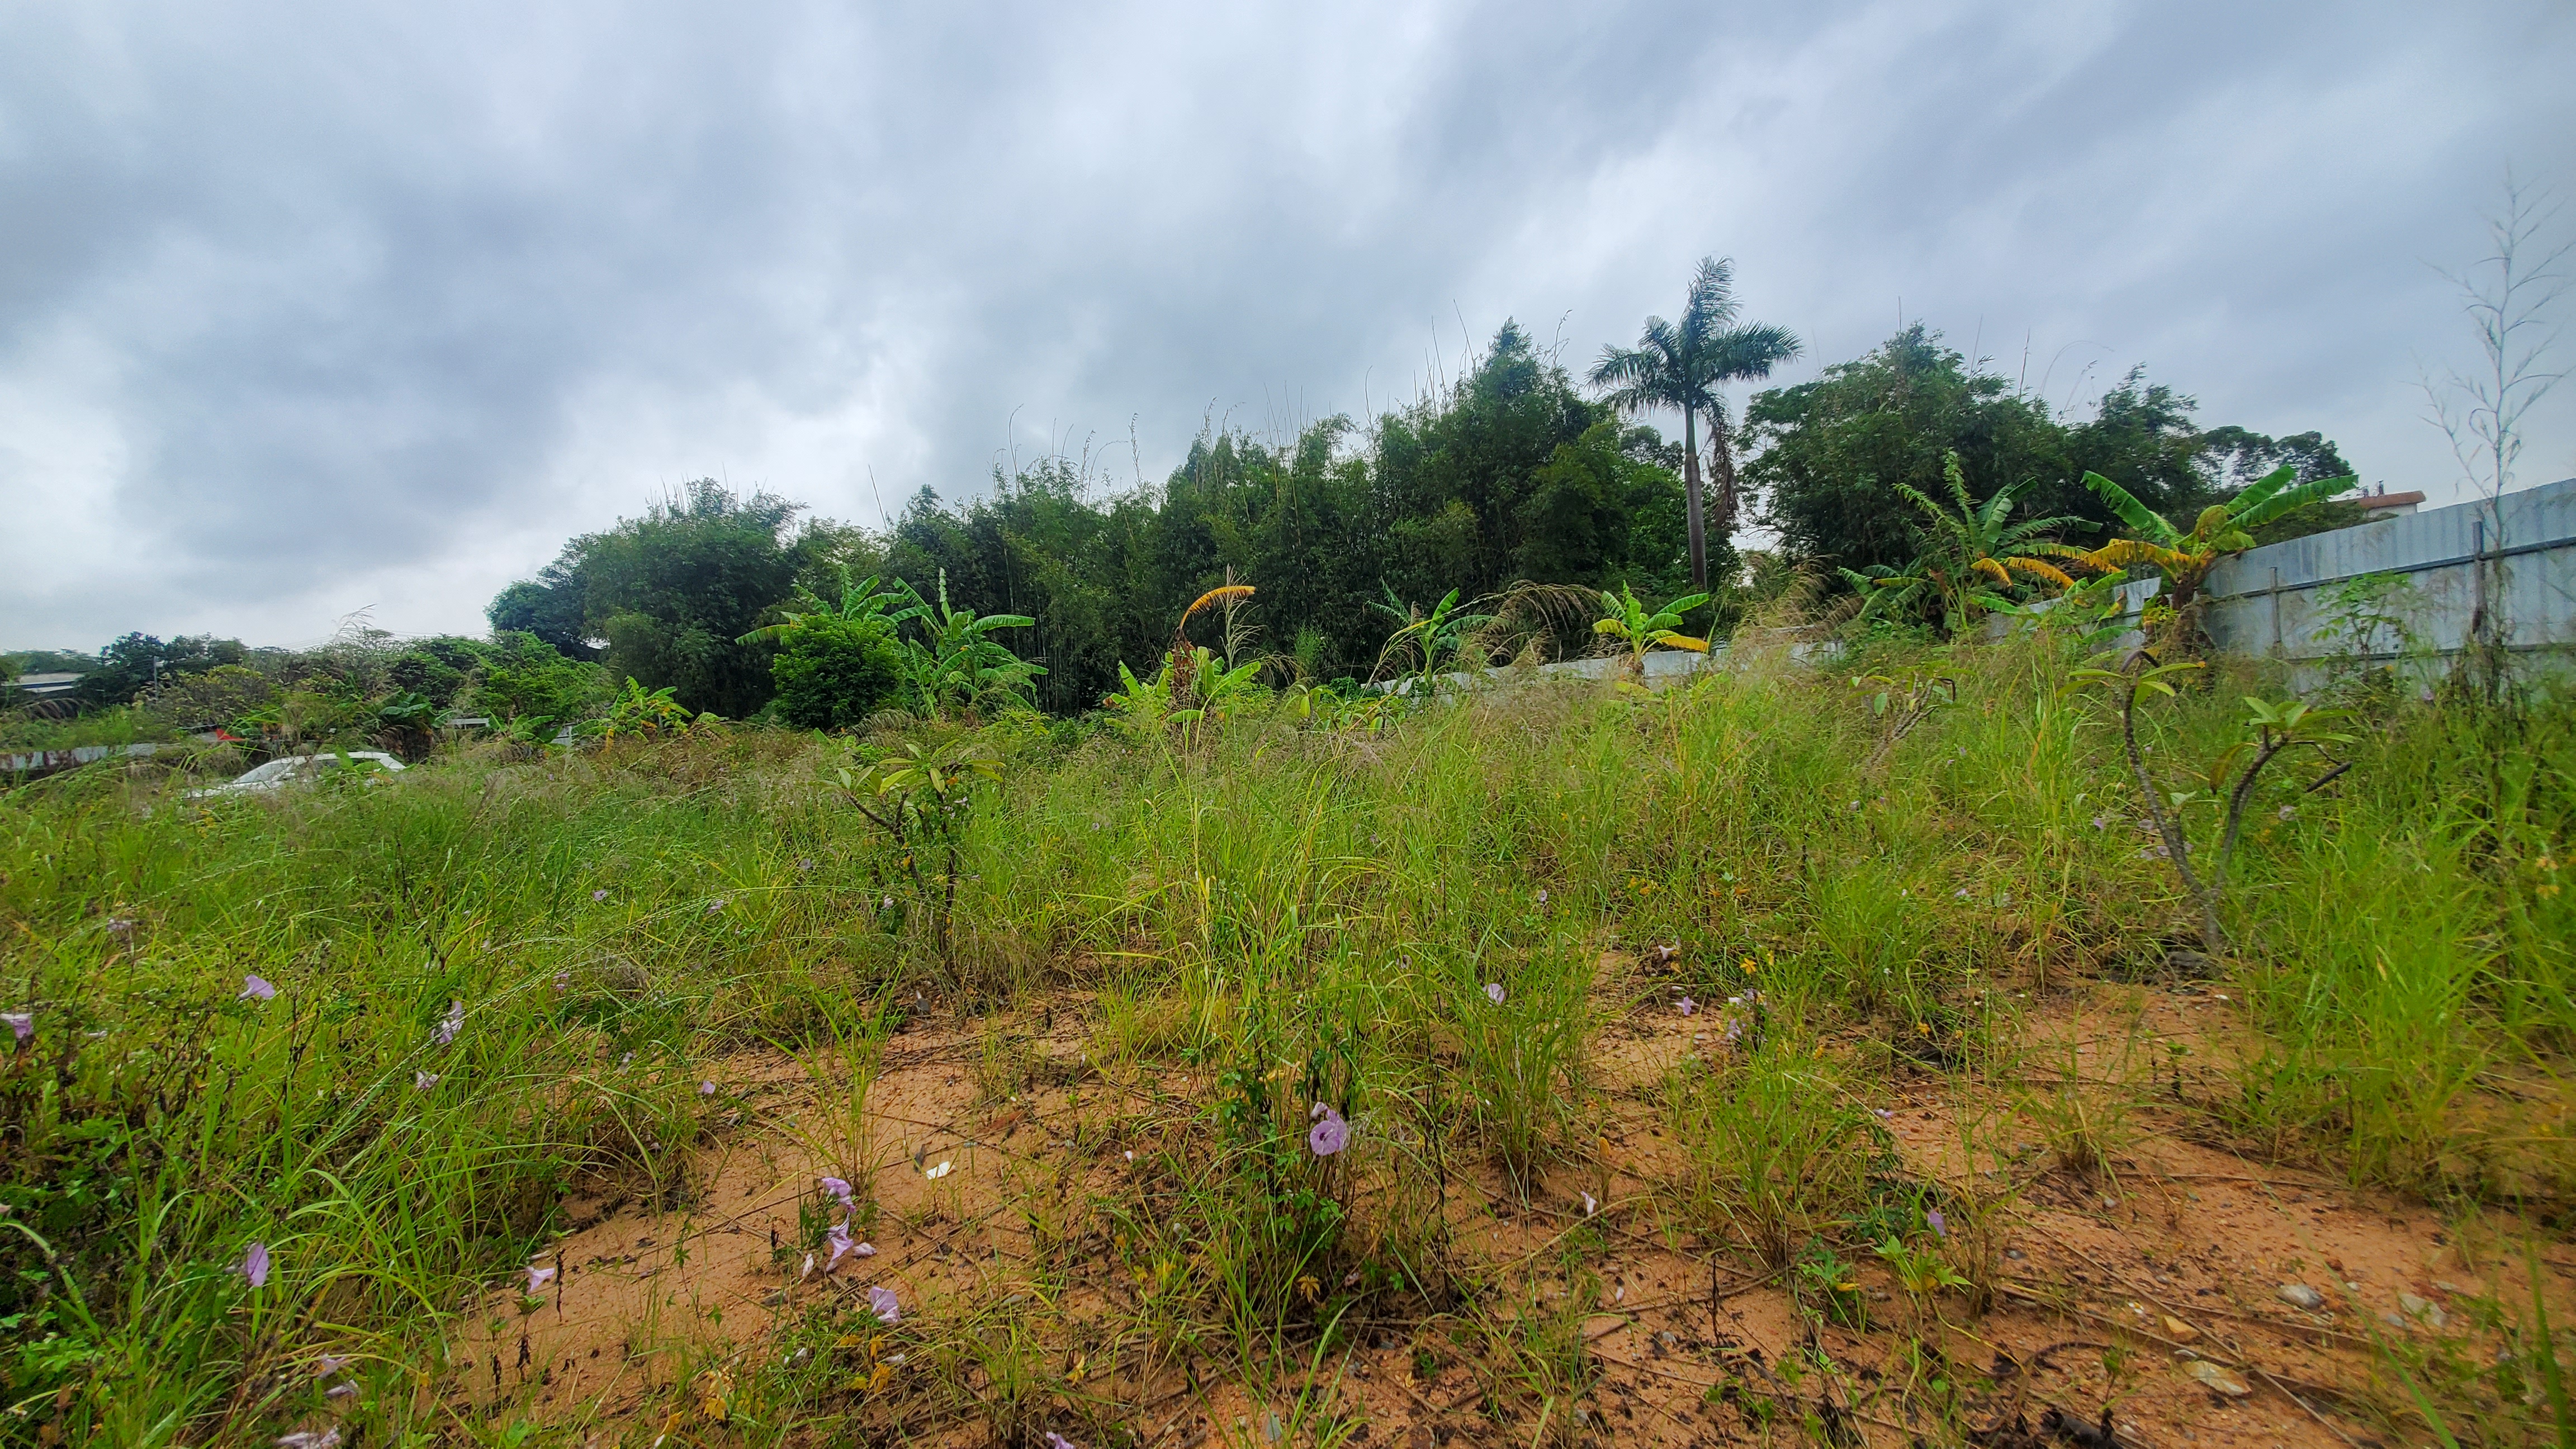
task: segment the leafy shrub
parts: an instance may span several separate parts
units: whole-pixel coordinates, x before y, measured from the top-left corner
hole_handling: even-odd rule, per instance
[[[831,729],[853,725],[892,703],[903,679],[903,659],[895,640],[872,622],[825,617],[808,620],[788,635],[771,665],[779,717],[799,728]]]

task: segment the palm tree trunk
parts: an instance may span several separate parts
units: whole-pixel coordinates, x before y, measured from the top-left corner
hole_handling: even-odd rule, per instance
[[[1737,479],[1732,457],[1730,430],[1722,410],[1713,407],[1710,421],[1711,451],[1715,475],[1715,510],[1714,531],[1721,543],[1730,550],[1738,513]]]
[[[1685,495],[1689,566],[1692,592],[1701,592],[1707,589],[1707,557],[1699,459],[1696,436],[1696,410],[1685,408]]]

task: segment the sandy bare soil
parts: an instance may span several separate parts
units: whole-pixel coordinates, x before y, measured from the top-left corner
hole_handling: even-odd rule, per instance
[[[838,1402],[903,1442],[1137,1444],[1305,1441],[1298,1393],[1362,1444],[1612,1443],[1828,1442],[1832,1444],[2100,1442],[2102,1423],[2121,1444],[2341,1446],[2389,1441],[2374,1408],[2405,1400],[2380,1345],[2450,1343],[2463,1361],[2497,1352],[2481,1303],[2528,1293],[2508,1228],[2229,1151],[2156,1075],[2123,1075],[2183,1043],[2204,1063],[2226,1050],[2235,1006],[2218,991],[2092,987],[2045,1005],[2031,1017],[2127,1103],[2107,1171],[2077,1174],[2026,1142],[2024,1170],[1987,1170],[1984,1188],[2007,1194],[1994,1303],[1981,1316],[1955,1291],[1918,1316],[1876,1260],[1854,1254],[1869,1325],[1848,1329],[1798,1305],[1786,1273],[1676,1227],[1665,1190],[1679,1160],[1657,1087],[1679,1058],[1713,1050],[1704,1019],[1622,1003],[1593,1046],[1601,1138],[1524,1191],[1488,1164],[1461,1173],[1448,1205],[1453,1256],[1490,1318],[1579,1311],[1588,1386],[1567,1408],[1515,1390],[1458,1311],[1363,1303],[1345,1340],[1282,1383],[1243,1385],[1207,1356],[1154,1360],[1127,1330],[1137,1293],[1102,1253],[1043,1275],[1024,1203],[1133,1196],[1160,1149],[1180,1140],[1210,1085],[1181,1070],[1109,1081],[1084,1062],[1086,1002],[1066,996],[1017,1011],[1046,1080],[1005,1100],[985,1100],[972,1029],[921,1024],[892,1038],[869,1104],[880,1171],[853,1232],[874,1250],[830,1266],[808,1244],[833,1209],[815,1184],[835,1171],[810,1125],[825,1092],[808,1066],[772,1053],[724,1062],[694,1173],[663,1199],[580,1197],[535,1294],[514,1282],[458,1327],[443,1393],[464,1416],[520,1409],[600,1443],[734,1443],[739,1386],[798,1353],[844,1355]],[[1055,1408],[998,1421],[904,1389],[941,1333],[1001,1331],[1016,1318],[1045,1323]],[[1996,1085],[1902,1068],[1882,1076],[1886,1121],[1908,1173],[1947,1184],[1978,1176],[1965,1147],[1978,1134],[2035,1135],[1991,1106]],[[2552,1303],[2567,1299],[2576,1264],[2561,1246],[2547,1260]],[[902,1320],[879,1326],[868,1308],[870,1288],[892,1289]],[[2284,1300],[2284,1284],[2315,1289],[2313,1309]]]

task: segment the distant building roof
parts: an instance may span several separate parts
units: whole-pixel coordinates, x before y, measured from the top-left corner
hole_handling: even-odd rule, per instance
[[[2384,485],[2379,491],[2358,493],[2340,501],[2354,502],[2363,505],[2370,514],[2377,515],[2412,514],[2425,502],[2427,495],[2419,490],[2393,493],[2386,491]]]

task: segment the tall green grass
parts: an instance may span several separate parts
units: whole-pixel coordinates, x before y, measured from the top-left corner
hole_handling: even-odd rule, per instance
[[[828,1064],[911,1004],[971,1014],[1052,988],[1095,990],[1102,1071],[1183,1070],[1206,1151],[1174,1159],[1187,1206],[1123,1233],[1164,1347],[1280,1366],[1366,1292],[1401,1292],[1426,1309],[1455,1291],[1434,1211],[1461,1165],[1490,1160],[1523,1185],[1580,1147],[1601,1109],[1587,1059],[1598,1014],[1761,993],[1763,1042],[1725,1075],[1675,1084],[1673,1109],[1707,1150],[1673,1198],[1676,1217],[1784,1263],[1822,1223],[1868,1209],[1850,1155],[1870,1150],[1863,1097],[1811,1045],[1854,1032],[1932,1071],[1975,1072],[2025,1002],[2087,977],[2158,978],[2180,969],[2192,911],[2143,834],[2113,715],[2059,686],[2068,663],[2045,638],[1939,657],[1856,662],[1955,675],[1960,691],[1874,766],[1883,726],[1839,674],[1760,664],[1659,694],[1550,686],[1426,707],[1391,728],[1338,731],[1250,715],[1167,740],[1010,719],[985,727],[1010,766],[965,823],[953,966],[938,956],[889,846],[825,784],[841,745],[753,731],[525,760],[485,753],[431,762],[396,782],[199,805],[176,778],[101,768],[22,787],[0,803],[0,1008],[34,1013],[34,1040],[0,1060],[0,1301],[6,1397],[72,1438],[139,1444],[262,1439],[320,1408],[313,1361],[350,1356],[370,1388],[350,1421],[387,1434],[436,1428],[410,1374],[441,1372],[443,1326],[547,1237],[574,1185],[684,1203],[689,1150],[715,1119],[697,1087],[723,1052],[782,1048]],[[2315,795],[2287,770],[2265,785],[2226,905],[2238,953],[2218,966],[2247,1001],[2263,1047],[2198,1085],[2215,1131],[2429,1194],[2550,1196],[2576,1187],[2576,1152],[2501,1086],[2561,1070],[2576,1027],[2576,907],[2557,887],[2576,810],[2576,709],[2553,695],[2499,717],[2454,700],[2378,702],[2360,721],[2348,771]],[[2233,736],[2248,672],[2150,714],[2151,760],[2177,790]],[[1322,1169],[1298,1147],[1319,1101],[1361,1125],[1350,1154]],[[233,1268],[257,1241],[276,1265],[256,1290]],[[276,983],[274,1000],[240,999],[248,974]]]

